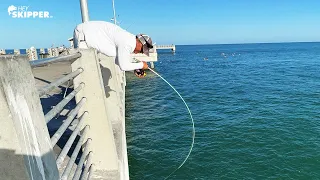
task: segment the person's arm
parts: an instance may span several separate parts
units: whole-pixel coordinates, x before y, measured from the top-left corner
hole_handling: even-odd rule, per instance
[[[144,68],[144,63],[142,62],[134,63],[132,62],[131,53],[129,49],[129,47],[123,46],[118,46],[117,49],[117,56],[119,65],[121,70],[124,71],[131,71],[136,69],[140,69]]]

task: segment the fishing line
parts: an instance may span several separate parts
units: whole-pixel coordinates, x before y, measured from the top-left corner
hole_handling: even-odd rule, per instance
[[[174,173],[183,166],[189,157],[193,148],[194,145],[195,133],[194,121],[190,110],[187,104],[183,98],[177,90],[166,80],[160,75],[156,72],[150,68],[147,68],[151,71],[158,76],[170,86],[179,96],[184,103],[190,115],[191,120],[192,124],[192,129],[193,127],[192,134],[193,132],[192,137],[192,143],[188,154],[184,160],[180,165],[178,168],[177,168],[166,177],[165,179],[167,179]]]

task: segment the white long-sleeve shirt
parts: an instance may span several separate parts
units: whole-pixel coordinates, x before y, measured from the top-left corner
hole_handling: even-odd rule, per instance
[[[97,51],[108,56],[112,56],[117,57],[118,61],[117,62],[121,70],[125,71],[129,71],[137,69],[143,69],[143,62],[134,63],[132,60],[131,54],[134,50],[136,46],[136,37],[132,34],[123,29],[116,25],[108,22],[100,21],[89,21],[84,23],[80,24],[76,27],[76,31],[83,34],[86,43],[88,47],[91,47],[97,49]]]

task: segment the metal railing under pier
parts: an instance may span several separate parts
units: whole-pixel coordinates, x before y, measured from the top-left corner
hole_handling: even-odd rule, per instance
[[[76,59],[81,57],[81,53],[78,52],[76,53],[64,56],[59,56],[51,58],[49,58],[38,60],[30,61],[31,68],[44,66],[55,63],[68,61],[71,62],[75,61]]]
[[[87,151],[91,140],[90,138],[85,139],[87,133],[89,128],[89,124],[84,124],[84,120],[88,112],[79,113],[80,108],[84,105],[86,101],[86,97],[83,97],[73,110],[67,115],[67,117],[62,124],[54,134],[50,137],[52,146],[55,146],[59,140],[71,124],[73,121],[75,128],[70,136],[59,154],[57,154],[56,163],[58,168],[60,172],[60,179],[64,180],[72,177],[73,180],[82,179],[87,179],[91,173],[93,169],[93,165],[91,164],[91,160],[92,152]],[[49,123],[56,115],[60,113],[63,109],[75,96],[78,92],[82,90],[85,85],[86,84],[82,83],[77,87],[48,112],[44,117],[46,123]],[[72,72],[67,75],[62,77],[51,83],[38,89],[39,95],[40,98],[54,89],[68,81],[72,80],[84,71],[83,67],[78,69]],[[80,52],[75,54],[47,59],[32,61],[30,63],[31,67],[37,67],[46,66],[50,64],[67,61],[73,62],[81,56]],[[63,167],[62,166],[73,144],[76,144],[71,156],[68,160],[67,166]],[[81,159],[77,166],[76,170],[72,172],[73,167],[83,145],[84,149],[80,159]],[[79,133],[81,138],[77,141],[75,140]],[[79,117],[77,120],[76,116]],[[83,132],[80,134],[81,130]]]
[[[56,115],[60,113],[63,109],[84,87],[86,83],[81,83],[70,93],[56,105],[49,112],[44,115],[41,107],[40,98],[59,86],[82,74],[85,68],[80,68],[60,78],[53,82],[38,89],[36,87],[33,74],[31,68],[43,66],[53,63],[68,61],[74,61],[81,57],[81,53],[76,53],[71,55],[49,59],[40,60],[29,62],[28,56],[14,55],[8,55],[0,56],[0,112],[2,129],[0,132],[0,136],[4,138],[0,146],[7,150],[14,149],[16,150],[8,155],[4,151],[0,151],[0,157],[4,155],[9,158],[11,162],[19,164],[20,161],[16,154],[21,154],[25,162],[24,166],[17,166],[13,169],[8,169],[6,177],[1,176],[0,179],[68,179],[72,178],[73,180],[82,179],[90,179],[93,170],[92,153],[88,147],[90,145],[91,139],[86,136],[89,130],[89,126],[85,120],[89,112],[85,111],[79,112],[84,105],[87,99],[83,96],[74,109],[71,110],[62,124],[54,134],[50,137],[47,125]],[[53,148],[69,127],[72,122],[75,127],[62,149],[60,153],[54,154]],[[66,158],[69,152],[72,153],[71,158]],[[80,157],[80,161],[76,163],[76,157]],[[72,145],[76,145],[71,152],[70,152]],[[28,172],[24,174],[19,174],[19,172]],[[68,164],[63,168],[64,162]],[[4,122],[13,122],[8,124]]]

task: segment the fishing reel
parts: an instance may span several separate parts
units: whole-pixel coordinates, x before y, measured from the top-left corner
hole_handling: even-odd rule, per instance
[[[134,73],[137,77],[142,78],[146,76],[146,74],[145,70],[141,69],[137,69],[133,71],[135,72]]]

